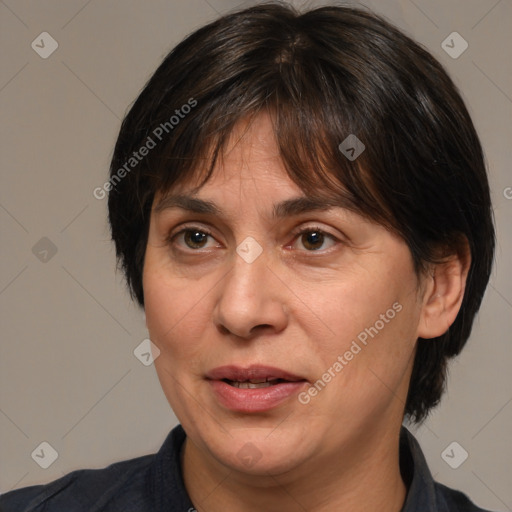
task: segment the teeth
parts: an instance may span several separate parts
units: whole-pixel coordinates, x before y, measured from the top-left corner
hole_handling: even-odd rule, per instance
[[[265,381],[257,383],[249,382],[233,382],[232,385],[239,388],[246,389],[255,389],[264,388],[272,386],[273,385],[269,382]]]
[[[244,389],[256,389],[268,387],[274,385],[279,379],[253,379],[246,381],[242,382],[238,381],[227,381],[231,386]]]

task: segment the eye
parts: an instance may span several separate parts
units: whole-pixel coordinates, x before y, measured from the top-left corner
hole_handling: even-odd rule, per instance
[[[309,253],[310,252],[320,250],[326,241],[331,240],[332,243],[331,248],[339,240],[335,237],[316,226],[312,226],[310,227],[306,227],[295,233],[296,236],[294,240],[300,240]]]
[[[171,246],[176,244],[187,249],[194,251],[207,248],[208,238],[213,238],[212,232],[202,227],[194,226],[185,226],[180,231],[169,234],[165,242]],[[323,247],[327,241],[331,241],[330,248],[340,241],[335,237],[320,228],[315,226],[304,228],[293,234],[295,243],[299,239],[308,252],[318,251],[321,249],[327,249],[330,247]],[[178,243],[180,241],[183,243]]]
[[[166,240],[167,244],[171,245],[175,244],[177,240],[182,240],[188,249],[202,249],[207,247],[206,245],[208,238],[212,236],[211,232],[203,228],[195,226],[187,226],[177,232],[169,235]],[[182,246],[182,244],[177,244]]]

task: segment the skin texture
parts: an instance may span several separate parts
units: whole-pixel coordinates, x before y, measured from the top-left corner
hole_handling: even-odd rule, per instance
[[[197,511],[292,511],[362,510],[400,511],[407,492],[399,472],[398,441],[417,337],[432,338],[444,332],[453,321],[461,304],[469,258],[452,257],[430,269],[428,275],[417,277],[406,242],[383,227],[341,207],[272,221],[272,206],[283,200],[305,195],[287,175],[279,156],[269,116],[261,113],[251,124],[241,123],[234,130],[226,152],[210,179],[195,196],[215,202],[223,213],[220,217],[171,208],[152,213],[143,276],[146,318],[151,339],[161,351],[154,363],[165,395],[188,436],[181,456],[185,484]],[[270,411],[255,413],[233,412],[219,403],[204,375],[217,366],[261,364],[280,368],[307,379],[303,392],[324,375],[364,329],[373,326],[395,303],[401,310],[383,326],[351,360],[306,404],[300,402],[296,394]],[[253,237],[264,250],[254,262],[248,264],[235,250],[247,236]],[[200,245],[185,234],[175,234],[185,227],[212,232]],[[250,442],[260,459],[249,467],[238,454]],[[293,234],[306,227],[329,234],[311,246],[311,235]],[[177,186],[171,192],[188,193],[196,182]]]

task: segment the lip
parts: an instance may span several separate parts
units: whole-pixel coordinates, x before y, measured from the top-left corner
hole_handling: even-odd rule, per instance
[[[230,365],[216,368],[207,373],[206,378],[220,404],[233,411],[245,413],[254,413],[267,411],[276,407],[297,393],[306,386],[307,380],[290,372],[274,367],[255,365],[244,368],[238,366]],[[233,387],[222,380],[243,381],[258,379],[282,379],[287,381],[263,388],[249,389]]]
[[[282,379],[290,381],[300,381],[307,380],[302,377],[298,376],[286,371],[275,367],[259,365],[252,365],[246,368],[234,365],[227,365],[225,366],[217,367],[206,374],[206,378],[212,380],[221,380],[226,379],[234,381],[243,381],[257,379]]]

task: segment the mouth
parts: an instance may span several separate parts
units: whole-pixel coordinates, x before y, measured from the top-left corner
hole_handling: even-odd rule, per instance
[[[292,382],[305,381],[306,379],[302,377],[285,370],[275,367],[259,365],[254,365],[246,367],[231,365],[227,365],[213,369],[206,374],[206,378],[210,380],[218,380],[223,381],[231,385],[244,384],[253,384],[259,387],[266,387],[277,384],[281,382]]]
[[[223,382],[225,382],[231,386],[238,388],[247,389],[259,389],[268,387],[272,386],[289,381],[285,379],[275,379],[253,379],[245,381],[237,381],[226,379],[222,379]]]
[[[305,387],[308,381],[302,377],[278,368],[265,366],[252,366],[248,367],[230,366],[221,366],[207,373],[206,378],[210,385],[216,399],[222,406],[233,411],[248,413],[264,412],[276,407],[286,401]]]

